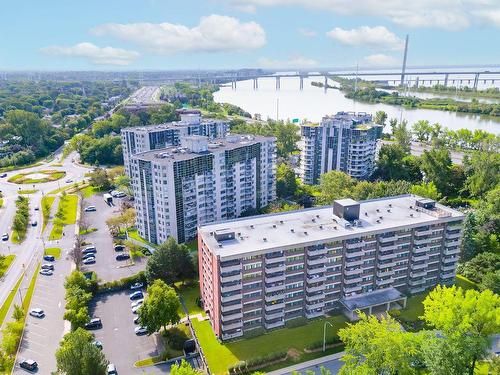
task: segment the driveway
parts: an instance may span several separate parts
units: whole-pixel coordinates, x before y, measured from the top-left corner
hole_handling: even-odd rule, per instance
[[[92,243],[97,249],[96,263],[91,265],[85,265],[81,268],[85,271],[95,271],[99,279],[103,282],[116,280],[133,275],[145,268],[146,258],[140,258],[134,261],[118,261],[114,258],[120,253],[114,251],[114,246],[113,239],[109,231],[106,221],[110,217],[119,215],[120,211],[121,199],[114,198],[115,206],[108,206],[100,193],[89,198],[85,198],[84,207],[91,205],[96,207],[96,212],[83,212],[83,218],[90,228],[97,228],[97,231],[84,235],[83,238],[85,242]]]

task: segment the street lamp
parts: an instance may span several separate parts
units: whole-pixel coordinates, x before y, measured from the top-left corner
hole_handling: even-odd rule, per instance
[[[333,326],[330,322],[326,321],[325,320],[324,327],[323,344],[323,352],[327,351],[326,350],[326,326],[328,325],[333,328]]]

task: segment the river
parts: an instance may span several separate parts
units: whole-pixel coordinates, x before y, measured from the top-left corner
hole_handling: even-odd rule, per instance
[[[280,91],[275,91],[275,78],[259,78],[258,83],[258,90],[253,90],[253,80],[241,81],[237,82],[237,88],[233,90],[230,86],[222,86],[218,92],[214,93],[214,97],[217,102],[227,102],[238,106],[253,115],[260,114],[262,119],[270,118],[307,120],[318,122],[325,115],[333,114],[339,111],[350,111],[375,113],[380,110],[384,111],[388,114],[388,118],[406,119],[410,124],[420,120],[428,120],[431,124],[437,123],[454,130],[465,128],[472,130],[479,129],[500,135],[500,118],[496,118],[462,113],[423,109],[409,109],[399,106],[365,103],[345,98],[343,93],[335,89],[325,89],[310,85],[314,81],[324,82],[321,77],[310,78],[304,79],[304,89],[299,91],[299,78],[293,77],[287,78],[281,78],[281,87]]]

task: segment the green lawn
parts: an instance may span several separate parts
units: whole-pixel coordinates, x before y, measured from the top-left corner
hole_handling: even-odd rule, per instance
[[[24,190],[18,190],[18,194],[23,194],[27,195],[29,194],[33,194],[39,191],[36,189],[26,189]]]
[[[42,216],[43,218],[42,231],[44,230],[48,222],[50,217],[50,213],[52,205],[55,199],[55,197],[46,195],[42,198],[41,202]]]
[[[0,277],[1,277],[6,273],[9,268],[9,267],[14,260],[15,259],[15,255],[12,254],[10,255],[5,256],[4,260],[0,263]]]
[[[143,244],[148,245],[154,247],[158,246],[149,242],[145,239],[141,237],[138,233],[137,229],[133,229],[131,230],[127,230],[128,236],[131,238],[143,243]]]
[[[196,319],[192,320],[193,325],[208,363],[210,370],[217,375],[226,373],[229,366],[233,365],[242,360],[265,356],[275,352],[287,351],[293,348],[297,350],[298,356],[294,362],[301,362],[306,358],[310,359],[321,356],[325,353],[319,352],[309,354],[304,353],[304,348],[314,343],[321,341],[323,337],[323,327],[326,319],[334,325],[334,329],[327,330],[327,334],[329,338],[340,328],[346,326],[346,319],[342,316],[336,316],[334,317],[324,318],[315,320],[306,325],[293,328],[283,328],[258,337],[245,339],[222,344],[217,340],[208,320],[200,322]],[[289,363],[282,363],[285,366]]]
[[[0,198],[0,209],[3,205],[3,201],[4,202],[3,198]]]
[[[24,242],[25,237],[20,237],[18,232],[15,230],[13,230],[11,234],[11,242],[14,244],[20,244],[23,240]]]
[[[84,198],[88,198],[96,194],[100,191],[98,188],[91,186],[87,186],[81,189],[80,190]]]
[[[205,313],[203,309],[197,305],[196,301],[200,295],[199,285],[198,281],[197,281],[184,285],[180,283],[176,283],[176,287],[179,295],[182,299],[190,315],[197,314],[201,313],[205,317]],[[182,316],[184,316],[184,312],[182,309],[180,312]]]
[[[7,181],[19,184],[30,184],[43,183],[53,181],[60,179],[66,175],[66,172],[62,171],[52,170],[39,170],[41,171],[36,171],[24,173],[20,173],[16,175],[12,176]],[[30,175],[38,175],[41,174],[45,175],[45,177],[37,178],[30,178]]]
[[[97,228],[89,228],[85,230],[81,229],[79,232],[80,235],[84,235],[92,233],[98,230]]]
[[[51,255],[55,257],[57,259],[59,259],[61,255],[61,249],[56,247],[51,247],[53,248],[46,248],[44,252],[44,255]]]
[[[16,283],[14,287],[9,293],[6,299],[3,304],[0,308],[0,326],[2,325],[5,318],[8,312],[21,283],[24,276],[24,274],[22,274]]]
[[[455,279],[455,284],[465,290],[472,289],[478,289],[478,285],[474,282],[461,275],[457,275]]]
[[[78,195],[66,195],[61,197],[59,203],[58,210],[61,214],[61,217],[54,220],[54,224],[51,232],[49,236],[50,241],[51,240],[61,239],[64,225],[68,225],[76,223],[76,214],[78,202]]]

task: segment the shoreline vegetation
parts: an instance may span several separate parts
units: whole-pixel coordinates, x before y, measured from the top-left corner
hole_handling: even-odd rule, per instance
[[[363,102],[377,104],[377,103],[399,106],[403,106],[407,108],[432,109],[446,111],[468,113],[491,116],[496,118],[500,117],[500,103],[481,103],[474,99],[470,102],[457,101],[451,98],[434,98],[424,99],[413,96],[402,96],[398,91],[391,93],[381,90],[375,83],[361,80],[333,77],[332,79],[340,84],[340,89],[344,94],[346,98],[357,100]],[[324,84],[317,82],[312,82],[313,86],[324,87]]]

